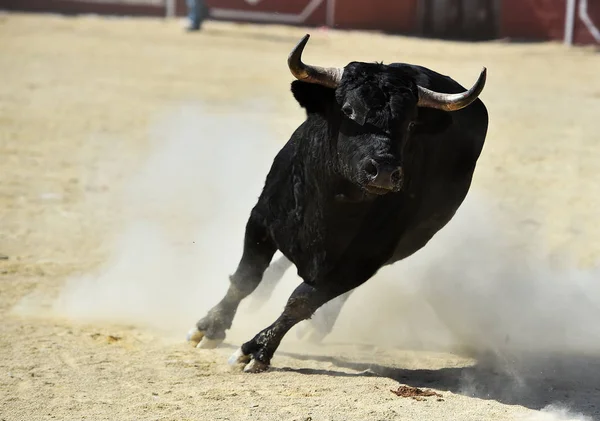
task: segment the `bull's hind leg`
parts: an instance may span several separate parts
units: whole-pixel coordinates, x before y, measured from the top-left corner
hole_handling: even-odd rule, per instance
[[[340,313],[344,305],[352,292],[350,291],[328,302],[318,309],[305,326],[298,326],[297,333],[298,339],[306,340],[312,343],[319,343],[331,332]],[[254,292],[250,297],[252,301],[249,310],[257,310],[269,299],[277,285],[288,269],[292,266],[292,262],[283,255],[278,259],[273,261],[265,272],[262,280]]]
[[[310,318],[317,309],[332,299],[350,290],[353,286],[347,285],[343,286],[339,285],[329,288],[318,289],[305,283],[303,283],[294,290],[288,301],[283,312],[274,323],[259,333],[251,340],[243,344],[240,349],[230,357],[229,363],[233,365],[238,364],[245,364],[244,372],[259,372],[267,369],[274,354],[285,334],[295,325],[301,321]]]
[[[241,301],[253,292],[259,284],[276,250],[276,246],[266,230],[253,213],[247,223],[245,234],[243,254],[237,269],[234,274],[230,276],[230,284],[227,292],[223,299],[206,314],[188,333],[187,340],[195,344],[200,348],[213,348],[219,345],[225,338],[225,331],[231,327],[234,316]]]
[[[272,261],[268,268],[265,272],[259,286],[256,289],[249,299],[251,299],[250,310],[258,310],[263,304],[267,302],[276,287],[288,269],[292,266],[292,262],[283,255],[279,259]]]
[[[331,300],[318,309],[305,326],[299,325],[296,332],[298,339],[305,340],[312,343],[319,343],[331,332],[344,305],[347,300],[352,293],[352,290]]]
[[[350,291],[328,302],[318,309],[305,326],[298,326],[297,333],[298,339],[304,340],[314,343],[319,343],[331,332],[340,313],[351,292]],[[276,287],[288,269],[293,265],[291,261],[284,256],[273,261],[265,272],[259,285],[250,297],[251,301],[249,310],[258,310],[263,304],[267,302]]]

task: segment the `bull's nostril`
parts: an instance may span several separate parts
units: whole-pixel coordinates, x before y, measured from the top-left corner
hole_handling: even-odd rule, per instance
[[[374,179],[378,174],[378,170],[377,166],[375,162],[371,160],[365,166],[364,170],[368,177],[372,179]]]
[[[402,171],[399,167],[398,169],[394,170],[391,175],[390,177],[392,184],[397,185],[402,179]]]

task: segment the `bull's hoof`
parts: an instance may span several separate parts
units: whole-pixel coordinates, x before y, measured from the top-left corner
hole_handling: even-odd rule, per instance
[[[203,349],[214,349],[218,347],[223,341],[223,339],[211,339],[205,336],[204,336],[200,342],[196,345],[196,348]]]
[[[189,342],[193,343],[195,345],[199,343],[202,339],[204,336],[204,332],[201,331],[195,326],[189,330],[186,336],[186,340]]]
[[[203,349],[213,349],[219,346],[223,342],[224,338],[211,339],[206,336],[204,331],[199,330],[197,327],[193,327],[193,328],[189,330],[186,337],[187,341],[195,345],[196,348]]]
[[[244,367],[243,371],[247,373],[258,373],[266,371],[269,369],[269,365],[259,361],[255,359],[253,359]]]
[[[234,352],[229,358],[228,360],[228,364],[233,366],[238,365],[243,365],[247,364],[250,360],[252,356],[244,354],[240,347],[239,349]]]
[[[244,354],[241,348],[229,357],[228,363],[233,366],[242,366],[244,372],[249,373],[257,373],[267,371],[270,365],[255,359],[254,359],[252,355],[248,355]]]

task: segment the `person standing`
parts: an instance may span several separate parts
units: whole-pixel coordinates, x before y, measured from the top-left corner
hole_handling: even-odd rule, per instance
[[[200,30],[203,22],[208,16],[208,8],[206,5],[204,0],[186,0],[188,11],[189,26],[185,29],[188,31],[196,31]]]

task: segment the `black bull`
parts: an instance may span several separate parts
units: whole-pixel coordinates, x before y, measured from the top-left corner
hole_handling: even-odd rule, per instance
[[[225,296],[188,334],[188,339],[202,347],[214,347],[223,341],[241,301],[257,289],[277,249],[295,266],[303,282],[295,289],[277,320],[246,343],[231,357],[230,363],[245,364],[244,370],[254,372],[266,369],[285,334],[300,321],[308,319],[322,306],[332,300],[329,321],[320,331],[320,337],[328,332],[343,302],[348,293],[368,280],[382,267],[408,257],[426,245],[431,238],[450,221],[468,193],[476,164],[484,144],[488,123],[487,109],[478,98],[485,84],[485,67],[474,87],[467,90],[451,78],[420,66],[401,63],[389,64],[352,62],[343,68],[325,68],[303,64],[300,56],[308,40],[307,34],[288,57],[289,68],[297,80],[292,83],[293,96],[306,111],[306,118],[275,157],[261,194],[247,221],[242,256]],[[282,275],[289,264],[281,260],[273,263]]]

